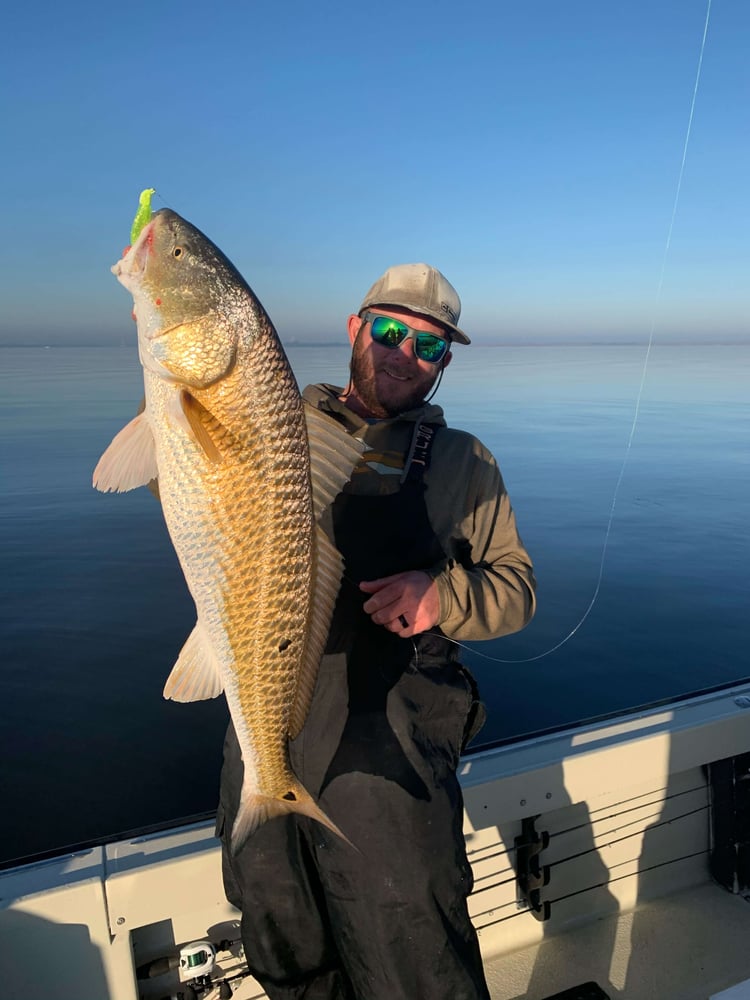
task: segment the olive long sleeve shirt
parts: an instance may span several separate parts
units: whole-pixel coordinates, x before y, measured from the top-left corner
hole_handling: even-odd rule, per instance
[[[434,439],[428,468],[424,471],[425,499],[429,520],[446,556],[427,571],[436,583],[440,603],[439,626],[445,635],[460,640],[484,640],[516,632],[529,622],[535,611],[535,580],[531,562],[518,533],[515,516],[496,460],[480,441],[471,434],[447,427],[441,407],[428,404],[390,419],[366,422],[337,399],[343,390],[329,385],[309,385],[303,394],[307,403],[327,413],[365,443],[366,450],[346,489],[356,494],[375,495],[398,491],[407,473],[420,425],[429,424],[440,428]]]

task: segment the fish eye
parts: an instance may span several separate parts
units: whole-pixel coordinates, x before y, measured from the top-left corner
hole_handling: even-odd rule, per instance
[[[177,246],[173,249],[173,255],[175,258],[179,258],[183,254],[183,250],[181,247]]]

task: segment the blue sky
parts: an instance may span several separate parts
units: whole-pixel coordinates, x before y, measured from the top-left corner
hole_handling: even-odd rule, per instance
[[[438,0],[362,3],[253,0],[205,5],[186,0],[110,5],[73,2],[15,5],[5,16],[0,48],[3,210],[0,343],[121,343],[133,336],[129,298],[108,271],[125,245],[141,188],[156,187],[155,206],[168,205],[204,230],[233,260],[263,300],[284,340],[336,340],[371,282],[391,263],[425,259],[445,272],[464,300],[463,325],[476,341],[600,338],[642,339],[654,321],[656,336],[730,339],[749,336],[750,6],[746,0],[713,0],[687,161],[660,300],[656,301],[707,10],[707,0],[538,0],[449,3]]]

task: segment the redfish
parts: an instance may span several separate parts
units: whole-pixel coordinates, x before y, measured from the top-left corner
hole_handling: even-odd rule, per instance
[[[202,233],[171,210],[156,211],[112,271],[133,296],[145,390],[145,409],[120,431],[103,454],[94,473],[94,486],[103,492],[128,491],[157,479],[165,521],[197,610],[197,621],[165,685],[165,698],[190,702],[225,694],[242,753],[245,773],[239,810],[230,838],[235,852],[265,820],[294,811],[313,818],[343,837],[291,771],[287,742],[301,731],[308,711],[343,571],[341,557],[320,526],[320,517],[340,491],[360,457],[361,446],[331,420],[304,403],[273,324],[247,283],[221,251]]]

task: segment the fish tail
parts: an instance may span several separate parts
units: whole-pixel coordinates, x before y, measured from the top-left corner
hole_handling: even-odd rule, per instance
[[[306,816],[320,823],[349,845],[355,849],[351,842],[336,825],[327,816],[301,784],[295,781],[291,783],[287,792],[279,796],[275,797],[251,793],[241,804],[232,829],[231,840],[231,848],[233,856],[237,854],[251,835],[265,822],[275,817],[295,813]]]

